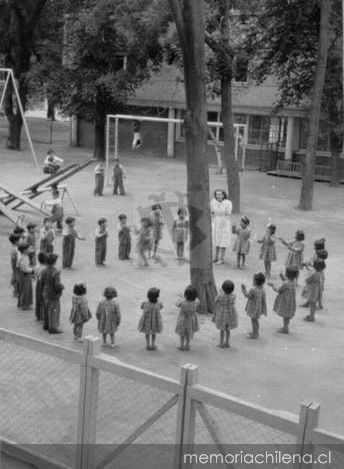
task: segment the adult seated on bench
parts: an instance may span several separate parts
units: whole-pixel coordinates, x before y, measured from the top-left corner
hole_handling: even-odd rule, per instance
[[[54,151],[53,149],[49,149],[47,153],[47,155],[44,161],[43,173],[48,174],[55,174],[60,168],[63,163],[63,159],[56,156]]]

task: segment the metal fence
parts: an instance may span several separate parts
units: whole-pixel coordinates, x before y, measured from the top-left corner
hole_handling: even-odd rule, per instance
[[[298,469],[317,467],[300,459],[305,453],[316,457],[321,453],[331,450],[331,463],[325,467],[340,469],[344,466],[344,438],[318,429],[319,405],[315,403],[302,404],[299,417],[281,414],[199,385],[197,367],[189,364],[182,367],[180,381],[174,380],[128,365],[100,352],[99,338],[86,338],[83,353],[0,329],[0,431],[1,451],[43,469],[65,469],[156,468],[191,468],[198,464],[196,460],[187,458],[192,454],[194,458],[208,452],[224,456],[235,448],[237,452],[255,454],[265,451],[275,454],[282,451],[299,456],[296,463],[282,466]],[[201,463],[202,467],[223,467],[223,463]],[[227,464],[226,467],[246,467],[246,465]],[[275,462],[264,467],[278,467]]]

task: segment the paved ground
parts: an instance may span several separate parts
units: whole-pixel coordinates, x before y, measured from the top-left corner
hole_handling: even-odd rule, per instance
[[[214,388],[271,408],[297,413],[302,400],[315,400],[321,403],[321,424],[324,428],[344,433],[344,413],[338,411],[344,404],[343,395],[344,383],[343,362],[344,346],[343,333],[344,321],[342,312],[343,294],[340,287],[344,253],[342,246],[344,226],[343,187],[335,189],[318,182],[315,187],[315,211],[308,214],[295,209],[300,189],[300,181],[278,178],[255,172],[242,173],[242,212],[249,216],[254,237],[262,234],[269,216],[278,225],[278,234],[290,240],[298,227],[306,230],[306,257],[311,256],[313,239],[325,236],[330,255],[326,277],[325,309],[318,314],[316,324],[303,323],[304,309],[299,309],[291,325],[292,333],[286,337],[275,333],[281,322],[271,310],[274,294],[268,287],[269,316],[261,321],[261,338],[257,341],[248,341],[245,336],[249,329],[249,321],[244,312],[245,301],[240,292],[240,283],[250,284],[253,274],[262,267],[258,257],[258,247],[254,242],[245,271],[236,271],[233,252],[228,252],[225,266],[215,267],[215,274],[218,285],[226,278],[231,278],[236,285],[240,326],[233,333],[231,350],[216,350],[218,334],[210,318],[202,318],[201,330],[192,344],[192,351],[184,354],[176,350],[178,339],[174,332],[177,311],[174,305],[176,296],[188,283],[188,265],[178,266],[175,261],[170,240],[166,229],[162,245],[165,267],[155,263],[145,271],[136,269],[132,262],[124,263],[117,260],[116,217],[121,212],[127,213],[134,224],[138,222],[140,209],[150,205],[154,196],[165,194],[166,199],[175,205],[171,208],[175,214],[178,203],[176,192],[185,190],[185,167],[183,161],[154,159],[139,153],[123,157],[122,161],[128,173],[127,197],[113,197],[108,187],[103,198],[93,198],[93,167],[88,168],[68,181],[68,188],[80,212],[76,227],[88,240],[78,243],[74,270],[63,274],[62,278],[66,288],[62,303],[62,327],[66,333],[53,337],[45,334],[35,322],[32,313],[17,312],[8,287],[9,280],[8,235],[12,227],[4,217],[0,217],[0,252],[1,270],[0,287],[2,306],[0,313],[0,327],[16,331],[57,343],[75,347],[68,319],[71,303],[72,287],[76,281],[86,281],[88,286],[88,299],[93,313],[105,286],[112,283],[118,290],[123,313],[123,323],[117,337],[119,348],[107,351],[123,361],[178,379],[180,366],[188,361],[200,366],[200,382]],[[164,304],[164,332],[158,339],[159,350],[154,353],[144,351],[144,339],[137,331],[140,302],[144,299],[147,289],[154,285],[161,287],[161,299]],[[19,190],[41,177],[41,171],[33,168],[28,151],[12,152],[0,149],[1,181]],[[97,218],[102,216],[108,217],[110,234],[107,266],[101,269],[94,267],[94,232]],[[79,149],[70,149],[65,143],[57,142],[56,149],[68,162],[78,162],[90,157],[90,152]],[[225,180],[211,169],[211,188],[225,187]],[[273,266],[276,273],[282,268],[286,255],[285,247],[278,246],[278,262]],[[85,334],[97,334],[95,318],[85,328]],[[47,145],[36,145],[39,160],[43,160]],[[74,214],[70,202],[66,199],[65,210],[67,214]],[[26,219],[40,220],[33,213],[29,212]],[[57,241],[57,252],[61,253],[61,242]]]

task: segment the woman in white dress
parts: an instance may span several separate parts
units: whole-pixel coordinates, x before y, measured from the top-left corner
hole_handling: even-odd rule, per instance
[[[231,241],[231,230],[230,217],[232,210],[232,204],[230,200],[228,200],[226,192],[218,188],[214,193],[214,197],[210,204],[212,219],[213,241],[213,245],[215,245],[215,255],[214,262],[219,265],[224,263],[224,258],[226,250],[230,245]]]

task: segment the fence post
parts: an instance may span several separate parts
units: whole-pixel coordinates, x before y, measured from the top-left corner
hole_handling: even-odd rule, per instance
[[[303,462],[302,459],[305,454],[313,456],[314,452],[314,446],[311,439],[312,431],[318,426],[320,410],[320,405],[316,403],[303,403],[301,407],[299,423],[299,428],[297,436],[295,455],[296,454],[300,456],[300,462],[296,460],[292,469],[303,469],[306,467],[310,469],[314,466],[309,462]],[[307,461],[311,458],[307,457]]]
[[[184,421],[185,401],[186,389],[187,385],[188,365],[184,365],[181,367],[179,393],[177,412],[176,436],[175,443],[174,466],[174,469],[181,469],[182,459],[183,432]]]
[[[100,353],[100,339],[89,336],[85,338],[82,362],[80,368],[80,380],[79,395],[78,416],[77,439],[77,448],[76,469],[91,469],[94,465],[94,454],[96,439],[96,425],[97,409],[99,390],[99,370],[91,367],[89,363],[89,358],[96,356]]]

